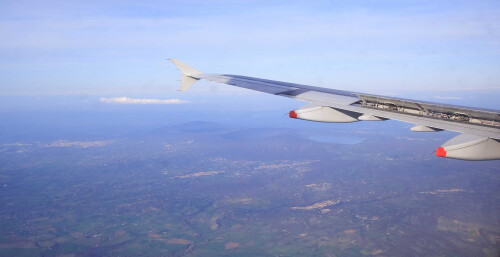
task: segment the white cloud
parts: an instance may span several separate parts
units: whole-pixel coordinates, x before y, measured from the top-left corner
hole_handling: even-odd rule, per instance
[[[431,97],[435,99],[448,100],[456,100],[463,99],[462,97],[452,96],[433,96]]]
[[[110,98],[106,98],[102,97],[104,98],[100,98],[100,102],[107,103],[129,104],[181,104],[188,103],[190,102],[186,101],[178,99],[156,99],[138,98],[120,97]]]

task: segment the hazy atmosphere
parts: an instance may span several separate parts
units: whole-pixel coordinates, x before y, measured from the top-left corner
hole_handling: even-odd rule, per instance
[[[146,93],[167,94],[178,86],[172,79],[179,76],[165,59],[177,58],[206,72],[237,74],[358,91],[399,93],[414,90],[450,91],[461,90],[495,90],[498,94],[500,77],[500,4],[495,1],[257,1],[2,1],[0,5],[0,30],[2,37],[0,44],[0,94],[142,94]]]

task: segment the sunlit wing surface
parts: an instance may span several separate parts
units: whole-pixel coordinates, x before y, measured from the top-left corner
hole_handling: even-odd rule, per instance
[[[448,130],[463,133],[448,141],[436,150],[436,156],[466,160],[491,160],[500,159],[500,111],[494,110],[459,106],[376,95],[345,91],[256,78],[237,75],[215,74],[205,74],[175,59],[170,59],[182,74],[181,91],[186,91],[198,80],[203,79],[262,92],[309,102],[306,106],[290,112],[289,117],[299,119],[322,122],[346,122],[396,120],[416,124],[410,130],[418,132],[433,132]]]

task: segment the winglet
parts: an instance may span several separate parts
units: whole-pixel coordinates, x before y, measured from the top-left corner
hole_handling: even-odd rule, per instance
[[[171,62],[181,71],[182,75],[182,77],[180,91],[186,91],[196,82],[200,79],[201,79],[201,76],[203,73],[179,61],[175,59],[170,59]]]

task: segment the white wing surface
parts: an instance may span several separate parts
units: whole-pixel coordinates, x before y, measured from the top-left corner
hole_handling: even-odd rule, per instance
[[[323,122],[346,122],[396,120],[416,124],[410,130],[418,132],[435,132],[446,130],[458,132],[462,134],[448,141],[436,150],[436,156],[466,160],[491,160],[500,159],[500,111],[494,110],[459,106],[360,93],[310,86],[237,75],[217,74],[205,74],[175,59],[170,59],[182,74],[181,91],[187,91],[196,81],[203,79],[262,92],[309,102],[306,106],[290,112],[290,117],[299,119]]]

